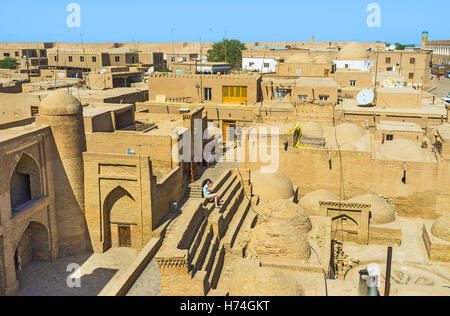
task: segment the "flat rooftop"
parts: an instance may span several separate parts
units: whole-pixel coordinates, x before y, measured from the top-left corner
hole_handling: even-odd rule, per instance
[[[71,94],[77,98],[84,98],[82,97],[89,98],[89,97],[96,98],[94,97],[109,98],[129,94],[145,91],[148,89],[136,88],[118,88],[102,90],[90,90],[86,89],[70,88],[69,91]],[[30,93],[34,95],[46,96],[52,92],[48,91],[39,91]]]
[[[380,123],[377,123],[376,128],[377,126],[377,130],[388,131],[412,132],[418,132],[420,133],[424,131],[417,124],[413,123],[406,122],[386,121],[380,121]]]
[[[445,124],[436,128],[437,132],[438,132],[442,139],[446,140],[450,140],[450,124]]]
[[[447,117],[447,112],[445,104],[440,102],[433,105],[428,103],[429,101],[425,100],[421,108],[384,108],[376,106],[372,107],[364,107],[358,106],[357,100],[351,99],[344,99],[343,103],[336,105],[336,109],[342,109],[347,112],[360,113],[358,114],[389,113],[403,115],[427,115],[440,116]]]

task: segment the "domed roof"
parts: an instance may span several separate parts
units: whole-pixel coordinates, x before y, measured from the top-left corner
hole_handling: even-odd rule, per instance
[[[312,226],[311,221],[308,214],[302,206],[293,202],[288,200],[284,200],[270,201],[262,200],[256,207],[258,211],[266,220],[283,221],[287,222],[291,224],[305,234],[312,230]]]
[[[337,139],[339,144],[352,143],[354,143],[358,141],[364,136],[368,133],[365,129],[357,125],[349,123],[345,123],[336,127],[336,131]]]
[[[301,127],[303,135],[311,137],[320,138],[324,136],[324,131],[322,127],[318,124],[314,122],[307,122],[302,124],[301,123]]]
[[[356,197],[349,200],[349,202],[353,202],[367,204],[371,204],[371,220],[370,220],[372,224],[387,224],[395,221],[396,217],[395,213],[395,209],[384,199],[377,195],[371,194],[368,194]]]
[[[298,54],[288,57],[285,62],[288,63],[313,63],[315,62],[313,56],[312,58],[309,54],[301,53],[302,54]]]
[[[407,161],[423,161],[428,159],[426,155],[419,145],[411,141],[403,139],[395,139],[397,140],[386,142],[381,146],[380,151],[381,156],[386,159],[394,160]]]
[[[264,221],[261,220],[251,232],[251,238],[247,248],[247,254],[252,257],[257,258],[267,257],[278,258],[282,258],[296,260],[306,260],[310,258],[311,250],[307,241],[307,233],[302,232],[300,229],[291,224],[286,221],[279,221],[268,219]]]
[[[434,223],[431,231],[433,235],[437,237],[446,241],[450,242],[450,215],[446,215],[437,219]]]
[[[300,201],[300,205],[304,207],[307,212],[311,215],[319,215],[320,213],[320,207],[319,202],[322,201],[335,201],[339,200],[339,197],[332,193],[328,191],[324,190],[318,190],[305,195]]]
[[[341,50],[338,55],[339,59],[342,60],[366,60],[369,58],[369,54],[367,50],[360,44],[355,42],[351,42],[351,43],[346,44]]]
[[[268,268],[261,267],[256,263],[252,264],[249,260],[243,260],[236,263],[232,268],[231,276],[227,283],[228,283],[227,289],[231,296],[252,296],[256,297],[263,296],[303,296],[304,292],[302,287],[298,282],[298,281],[288,274]]]
[[[315,57],[315,62],[318,63],[325,63],[327,64],[332,63],[331,59],[328,57],[324,55],[320,55]]]
[[[287,176],[282,173],[278,171],[274,173],[262,173],[261,169],[260,169],[251,173],[251,182],[253,186],[253,190],[254,194],[260,196],[261,199],[270,200],[276,200],[289,199],[293,197],[294,193],[293,185],[291,181]]]
[[[61,90],[55,90],[50,93],[39,105],[39,111],[40,115],[55,116],[78,115],[76,114],[82,113],[82,106],[79,100],[72,95],[65,91]]]

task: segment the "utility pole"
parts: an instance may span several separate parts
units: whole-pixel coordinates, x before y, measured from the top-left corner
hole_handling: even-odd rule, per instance
[[[29,62],[29,58],[28,53],[29,55],[29,51],[30,50],[26,49],[26,64],[27,68],[28,80],[31,81],[30,78],[30,71]]]
[[[377,102],[377,86],[378,74],[379,56],[379,47],[377,47],[376,62],[376,71],[375,75],[374,90],[374,104],[378,103]]]
[[[390,287],[391,275],[392,259],[392,255],[393,249],[394,248],[390,247],[388,249],[387,261],[386,268],[385,287],[385,291],[384,296],[390,296]]]

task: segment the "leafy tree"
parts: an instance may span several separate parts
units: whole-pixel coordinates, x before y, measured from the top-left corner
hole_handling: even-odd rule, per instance
[[[3,59],[5,60],[0,60],[0,69],[16,69],[18,66],[19,65],[16,59],[7,57],[7,58]]]
[[[232,40],[224,39],[223,41],[215,43],[212,48],[212,49],[208,51],[208,62],[226,62],[231,64],[233,68],[238,69],[242,68],[242,51],[246,49],[246,45],[238,40]]]
[[[0,68],[3,69],[16,69],[19,64],[18,63],[16,60],[17,59],[7,57],[7,58],[3,59],[5,60],[0,60]]]

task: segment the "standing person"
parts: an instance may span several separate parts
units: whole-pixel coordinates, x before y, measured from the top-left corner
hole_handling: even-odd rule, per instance
[[[215,203],[215,207],[218,208],[219,206],[219,197],[217,193],[212,193],[213,191],[213,182],[209,179],[208,179],[204,182],[203,191],[203,196],[209,201],[214,200]]]

